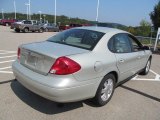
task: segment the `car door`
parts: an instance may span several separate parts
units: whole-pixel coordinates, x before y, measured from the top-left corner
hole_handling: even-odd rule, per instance
[[[38,25],[37,21],[33,21],[33,30],[36,31],[39,29],[39,25]]]
[[[131,43],[132,51],[133,53],[137,53],[137,69],[136,70],[137,72],[145,67],[147,59],[148,59],[148,54],[147,56],[144,49],[142,49],[142,47],[143,45],[133,36],[129,34],[128,33],[128,37]]]
[[[128,38],[128,35],[124,33],[122,33],[115,35],[113,38],[113,44],[114,52],[116,59],[117,62],[116,63],[118,69],[120,74],[119,79],[121,81],[128,78],[129,77],[135,74],[136,73],[137,65],[137,61],[138,53],[132,52],[132,49],[131,44]]]

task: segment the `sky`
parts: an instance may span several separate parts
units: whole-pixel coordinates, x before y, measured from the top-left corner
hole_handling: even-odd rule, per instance
[[[118,23],[129,26],[138,26],[141,20],[143,19],[149,21],[147,22],[151,22],[150,17],[149,15],[151,11],[153,11],[154,6],[158,3],[159,0],[99,0],[100,1],[99,8],[99,12],[98,21],[101,22],[107,22]],[[94,21],[96,20],[96,14],[97,2],[98,0],[57,0],[57,15],[65,15],[69,17],[76,17]],[[42,11],[42,13],[49,14],[54,14],[54,10],[55,0],[31,0],[31,13],[37,13],[38,15],[38,11]],[[13,0],[0,0],[0,12],[2,8],[5,12],[14,12]],[[27,8],[24,3],[28,3],[28,0],[15,0],[16,4],[17,12],[24,13],[26,13],[27,9]]]

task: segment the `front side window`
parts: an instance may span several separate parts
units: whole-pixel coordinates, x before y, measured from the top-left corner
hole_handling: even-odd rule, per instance
[[[133,52],[137,52],[142,50],[141,47],[142,49],[142,44],[134,37],[130,35],[128,35],[128,37],[131,42],[132,50]]]
[[[115,53],[130,53],[132,51],[131,47],[130,42],[127,35],[125,34],[118,34],[114,36],[109,40],[108,46],[109,50]]]
[[[102,37],[105,33],[89,30],[79,29],[69,29],[71,30],[67,30],[56,35],[48,39],[48,41],[57,43],[62,44],[63,44],[76,47],[82,48],[90,50],[94,50],[93,49],[96,45],[98,42]]]
[[[32,24],[32,22],[30,21],[24,21],[24,24]]]

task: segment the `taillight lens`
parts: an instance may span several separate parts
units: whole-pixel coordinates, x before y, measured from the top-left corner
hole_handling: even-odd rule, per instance
[[[77,63],[69,58],[65,57],[61,57],[57,59],[51,68],[50,71],[51,74],[61,75],[65,75],[74,73],[80,70],[81,68],[81,66]]]
[[[20,58],[20,52],[21,52],[20,48],[18,48],[17,55],[18,61]]]

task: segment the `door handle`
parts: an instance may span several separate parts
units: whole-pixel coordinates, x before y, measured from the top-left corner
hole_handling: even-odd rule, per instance
[[[124,59],[120,59],[119,61],[120,63],[124,63]]]

